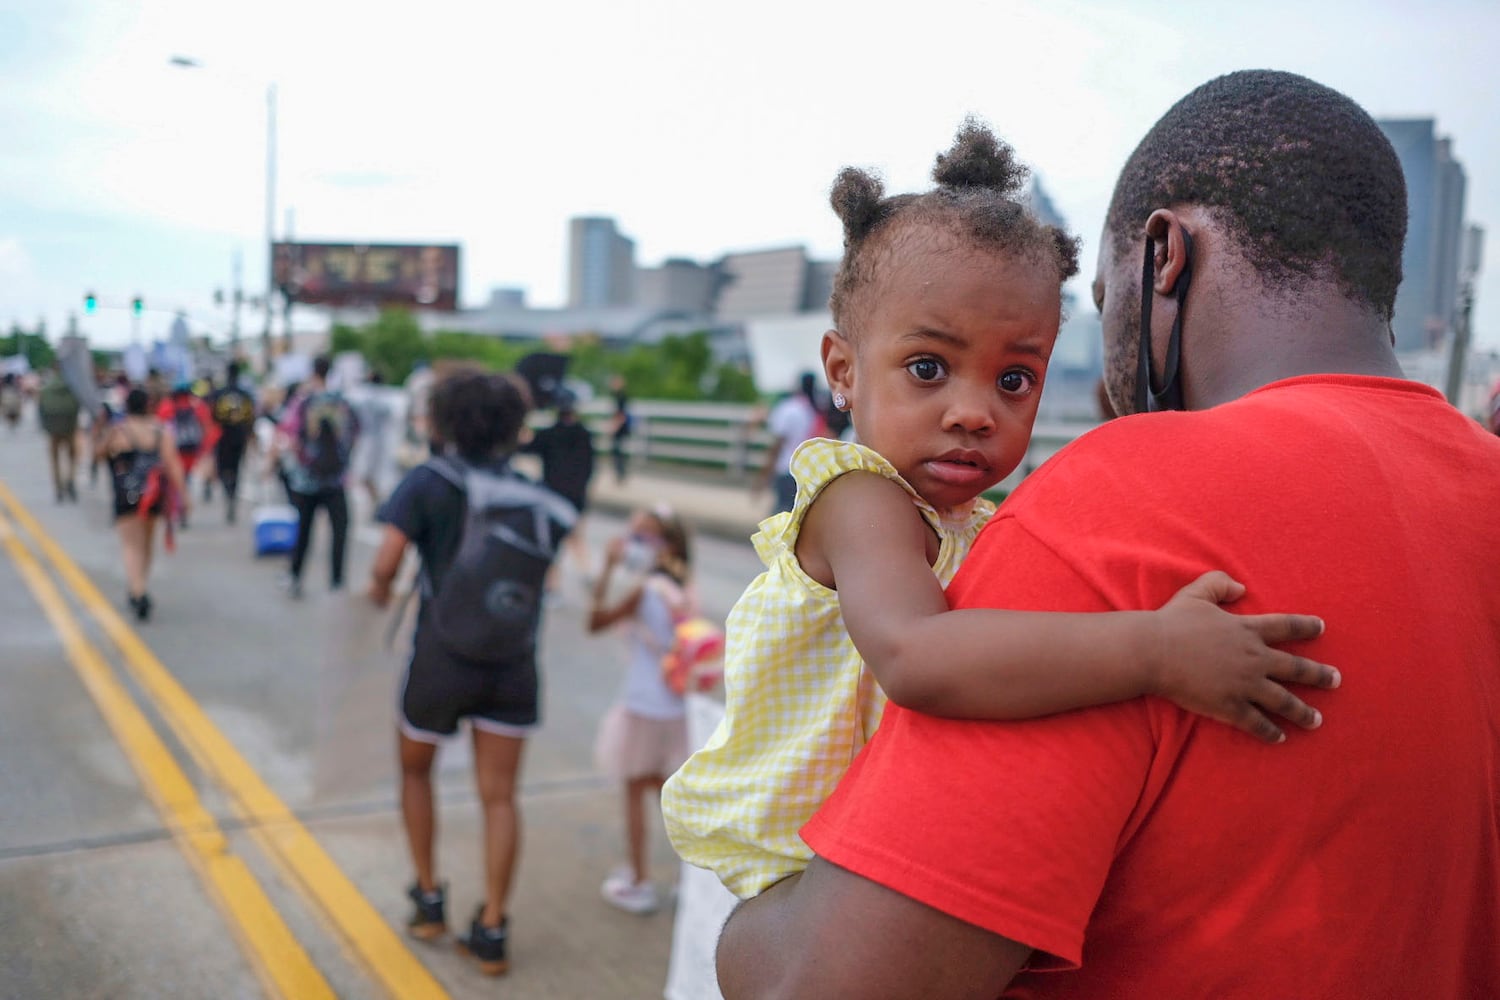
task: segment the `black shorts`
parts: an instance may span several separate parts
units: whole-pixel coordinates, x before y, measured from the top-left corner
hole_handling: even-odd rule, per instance
[[[403,691],[401,709],[404,732],[411,738],[430,743],[456,733],[460,720],[468,718],[476,728],[509,736],[524,737],[539,724],[539,679],[533,650],[505,665],[476,665],[457,658],[442,649],[419,620]]]

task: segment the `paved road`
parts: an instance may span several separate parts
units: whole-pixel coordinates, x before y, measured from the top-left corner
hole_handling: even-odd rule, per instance
[[[118,609],[125,589],[103,481],[72,507],[52,503],[42,438],[28,422],[16,436],[0,432],[0,683],[0,997],[95,997],[422,996],[548,998],[661,996],[670,941],[670,912],[642,918],[613,911],[598,899],[598,882],[622,853],[618,793],[591,765],[594,725],[615,694],[622,656],[618,638],[582,635],[582,581],[570,576],[564,600],[548,612],[543,647],[547,728],[529,747],[522,798],[526,840],[513,905],[513,972],[497,986],[443,946],[409,945],[399,933],[410,870],[395,808],[392,726],[402,657],[383,648],[384,620],[355,598],[325,593],[326,556],[320,544],[310,558],[305,601],[292,603],[275,586],[281,563],[251,559],[248,526],[227,527],[216,504],[198,511],[175,556],[160,558],[152,587],[159,611],[149,626],[121,628],[87,602],[91,585]],[[440,781],[440,865],[450,883],[450,922],[465,921],[479,899],[478,813],[463,742],[445,748]],[[759,566],[746,543],[699,537],[700,586],[708,610],[723,614]],[[616,504],[672,495],[720,514],[719,535],[736,536],[732,523],[754,520],[754,505],[647,478],[610,493]],[[350,580],[363,580],[372,550],[369,510],[356,506]],[[586,533],[595,552],[620,521],[604,514],[590,517]],[[654,861],[659,882],[676,875],[671,855],[658,831]],[[70,558],[86,580],[58,570]],[[45,615],[49,586],[61,596]],[[35,531],[16,521],[30,512]]]

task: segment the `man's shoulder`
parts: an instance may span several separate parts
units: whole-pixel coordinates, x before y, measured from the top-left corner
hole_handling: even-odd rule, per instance
[[[1090,429],[1081,434],[1029,476],[1007,502],[1006,508],[1029,493],[1072,486],[1081,479],[1097,482],[1106,470],[1110,480],[1124,484],[1151,477],[1162,461],[1176,463],[1186,449],[1193,450],[1207,446],[1215,439],[1211,429],[1202,419],[1207,413],[1159,413],[1118,418]]]

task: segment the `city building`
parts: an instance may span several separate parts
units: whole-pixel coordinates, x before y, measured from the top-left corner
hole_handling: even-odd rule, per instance
[[[658,267],[644,267],[637,270],[635,288],[635,304],[648,309],[670,312],[683,312],[705,315],[711,314],[722,282],[722,275],[714,266],[701,264],[685,258],[669,258]]]
[[[1033,175],[1030,186],[1022,201],[1028,210],[1043,224],[1066,230],[1066,222],[1050,197],[1046,192],[1039,177]]]
[[[619,232],[614,219],[606,217],[577,217],[569,221],[569,289],[568,306],[576,308],[593,308],[630,305],[634,304],[636,272],[633,241]]]
[[[739,321],[755,316],[794,314],[807,311],[810,260],[803,246],[777,248],[727,254],[715,265],[724,281],[715,304],[715,315],[722,321]]]
[[[1408,203],[1408,228],[1402,261],[1403,279],[1399,290],[1392,324],[1398,351],[1407,352],[1435,348],[1453,331],[1456,317],[1463,240],[1466,176],[1462,166],[1454,155],[1452,138],[1438,136],[1434,118],[1386,119],[1377,122],[1396,151],[1406,179]]]

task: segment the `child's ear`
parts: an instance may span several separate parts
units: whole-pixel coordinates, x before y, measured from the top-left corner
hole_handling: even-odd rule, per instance
[[[830,391],[840,393],[849,400],[853,400],[854,364],[854,345],[842,334],[836,330],[827,330],[823,336],[821,346],[821,353],[825,374]]]

